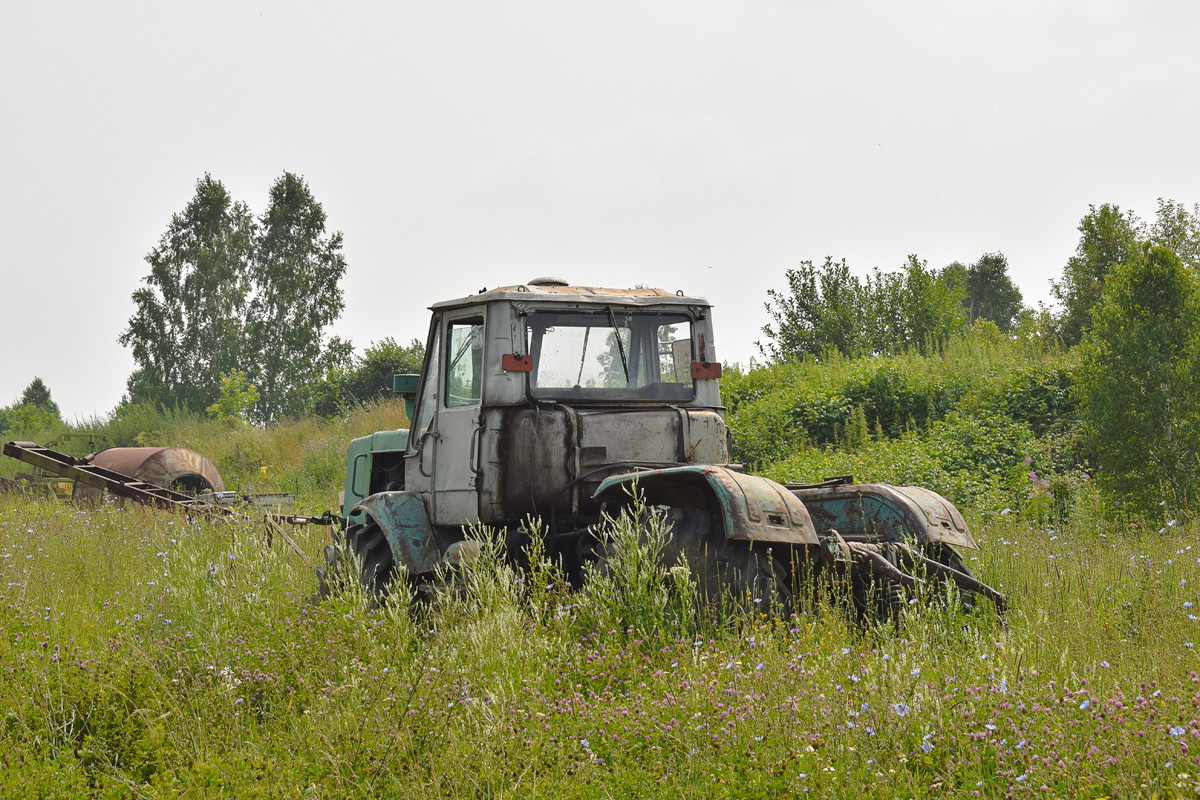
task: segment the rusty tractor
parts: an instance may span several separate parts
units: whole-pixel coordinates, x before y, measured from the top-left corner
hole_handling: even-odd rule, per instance
[[[859,616],[894,615],[925,580],[957,586],[959,600],[968,605],[982,595],[1004,610],[1005,597],[972,576],[958,550],[978,548],[959,511],[944,498],[924,488],[855,483],[847,476],[812,485],[782,485],[731,464],[731,435],[724,419],[710,303],[703,299],[651,289],[620,290],[569,285],[560,279],[543,278],[433,305],[423,374],[396,376],[396,391],[405,397],[411,428],[383,431],[354,440],[349,447],[342,513],[347,521],[326,553],[321,584],[327,586],[333,571],[350,569],[371,592],[384,595],[400,570],[418,586],[428,586],[440,566],[461,557],[466,526],[480,524],[504,530],[510,554],[517,558],[529,537],[524,520],[541,518],[548,550],[576,584],[583,579],[587,562],[603,557],[601,519],[631,501],[631,487],[667,517],[672,531],[665,557],[685,559],[706,596],[768,596],[786,606],[796,591],[809,591],[820,573],[843,576]]]

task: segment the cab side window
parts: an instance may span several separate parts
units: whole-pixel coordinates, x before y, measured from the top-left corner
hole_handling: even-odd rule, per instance
[[[445,406],[449,408],[476,405],[480,404],[483,366],[483,321],[481,317],[452,321],[448,327],[447,338],[447,360]]]
[[[440,383],[439,357],[440,345],[439,326],[435,326],[430,342],[428,362],[426,368],[417,407],[415,424],[412,429],[418,436],[428,431],[431,425],[438,398],[437,390]],[[410,442],[416,443],[418,437],[411,437]]]

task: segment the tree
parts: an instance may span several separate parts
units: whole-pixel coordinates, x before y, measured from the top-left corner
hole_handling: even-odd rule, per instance
[[[1095,475],[1102,491],[1136,511],[1153,515],[1163,500],[1179,508],[1200,498],[1200,391],[1200,286],[1195,275],[1169,248],[1151,243],[1138,248],[1128,262],[1112,271],[1081,348],[1081,366],[1077,382],[1082,412],[1101,469]]]
[[[24,390],[19,400],[11,406],[0,408],[0,434],[8,433],[37,434],[56,429],[62,425],[59,407],[51,398],[49,389],[39,377],[35,377]]]
[[[219,399],[205,410],[218,419],[237,425],[247,423],[250,410],[260,397],[256,387],[247,381],[245,373],[234,369],[232,372],[221,376],[221,393]]]
[[[1104,204],[1098,209],[1093,205],[1078,226],[1081,236],[1075,255],[1068,260],[1061,279],[1052,285],[1052,293],[1064,308],[1059,329],[1064,342],[1069,346],[1078,343],[1091,324],[1092,309],[1099,302],[1110,272],[1131,259],[1139,246],[1138,221],[1131,215],[1123,212],[1115,205]]]
[[[799,358],[809,354],[820,357],[836,351],[845,354],[855,354],[863,349],[864,323],[863,288],[858,278],[851,274],[844,258],[838,263],[828,256],[823,266],[817,269],[810,260],[802,262],[799,267],[785,271],[788,288],[786,292],[768,290],[768,300],[764,305],[775,321],[763,327],[762,331],[768,338],[766,344],[757,343],[761,353],[776,360]]]
[[[904,289],[901,295],[902,305],[892,311],[892,317],[906,320],[907,336],[898,352],[905,349],[915,349],[923,354],[929,354],[945,346],[952,336],[963,333],[966,329],[961,290],[954,274],[946,275],[931,269],[915,255],[909,255],[904,271]]]
[[[1200,203],[1189,212],[1183,204],[1159,198],[1155,221],[1149,228],[1148,237],[1150,241],[1169,247],[1183,262],[1193,269],[1200,269]]]
[[[41,378],[36,376],[25,389],[17,405],[35,407],[49,412],[56,418],[60,418],[60,410],[58,406],[51,398],[50,391]]]
[[[219,400],[223,377],[242,372],[261,392],[252,416],[263,421],[308,409],[316,380],[331,369],[347,364],[352,351],[348,342],[326,337],[326,329],[341,314],[343,303],[339,282],[345,271],[341,233],[325,234],[325,214],[302,178],[285,172],[271,188],[268,210],[256,221],[244,203],[234,202],[224,186],[207,174],[196,183],[196,194],[182,213],[174,215],[166,232],[146,259],[151,269],[144,286],[133,293],[135,312],[118,341],[131,348],[137,367],[129,379],[127,401],[205,410]]]
[[[1023,308],[1022,295],[1009,276],[1007,258],[1000,252],[984,255],[966,270],[965,283],[966,303],[969,315],[968,324],[980,318],[992,320],[1003,333],[1012,332],[1014,321]]]
[[[182,213],[173,215],[167,230],[146,258],[151,270],[142,287],[133,293],[135,312],[118,341],[131,349],[138,366],[127,382],[130,402],[204,409],[216,400],[220,391],[220,376],[240,366],[247,355],[242,344],[249,291],[249,267],[254,245],[254,222],[246,205],[234,202],[224,186],[207,174],[196,183],[196,193]]]
[[[255,293],[249,307],[249,340],[258,354],[252,374],[260,395],[254,414],[263,421],[303,412],[318,379],[332,369],[345,364],[350,354],[349,345],[334,337],[326,340],[325,331],[340,315],[344,305],[340,282],[346,270],[341,232],[326,233],[326,215],[302,178],[286,172],[271,187],[267,211],[262,215],[252,274]]]
[[[423,367],[425,351],[424,343],[414,338],[407,347],[398,345],[390,336],[366,348],[362,357],[354,357],[348,366],[329,370],[317,384],[314,401],[314,412],[324,416],[332,416],[357,403],[367,403],[392,393],[395,374],[419,374]]]

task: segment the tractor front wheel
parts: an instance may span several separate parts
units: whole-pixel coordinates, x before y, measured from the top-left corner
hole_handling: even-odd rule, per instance
[[[322,595],[327,597],[337,580],[357,579],[373,600],[381,600],[386,597],[393,577],[394,563],[391,548],[384,533],[373,520],[365,524],[351,525],[340,537],[335,533],[335,544],[325,547],[326,566],[318,570]],[[353,562],[353,573],[347,560],[348,556]]]

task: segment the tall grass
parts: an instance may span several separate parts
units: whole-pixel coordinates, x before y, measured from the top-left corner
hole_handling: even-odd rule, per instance
[[[352,585],[324,602],[311,602],[317,584],[308,563],[290,551],[267,548],[261,528],[251,521],[211,523],[138,508],[79,510],[10,497],[0,499],[0,694],[0,788],[6,796],[366,796],[627,797],[926,796],[1171,796],[1200,789],[1197,657],[1200,543],[1182,524],[1137,528],[1082,516],[1054,530],[1010,514],[977,531],[983,550],[967,557],[972,569],[1008,594],[1014,606],[1002,625],[986,606],[969,616],[945,606],[913,605],[897,626],[861,631],[839,614],[812,608],[785,619],[748,615],[713,623],[672,612],[660,599],[672,580],[660,563],[655,581],[581,592],[566,591],[544,558],[516,567],[485,546],[465,567],[456,590],[427,605],[400,591],[379,607]],[[632,522],[618,519],[610,540],[643,549],[648,541]],[[325,532],[299,528],[301,548],[317,561]]]

